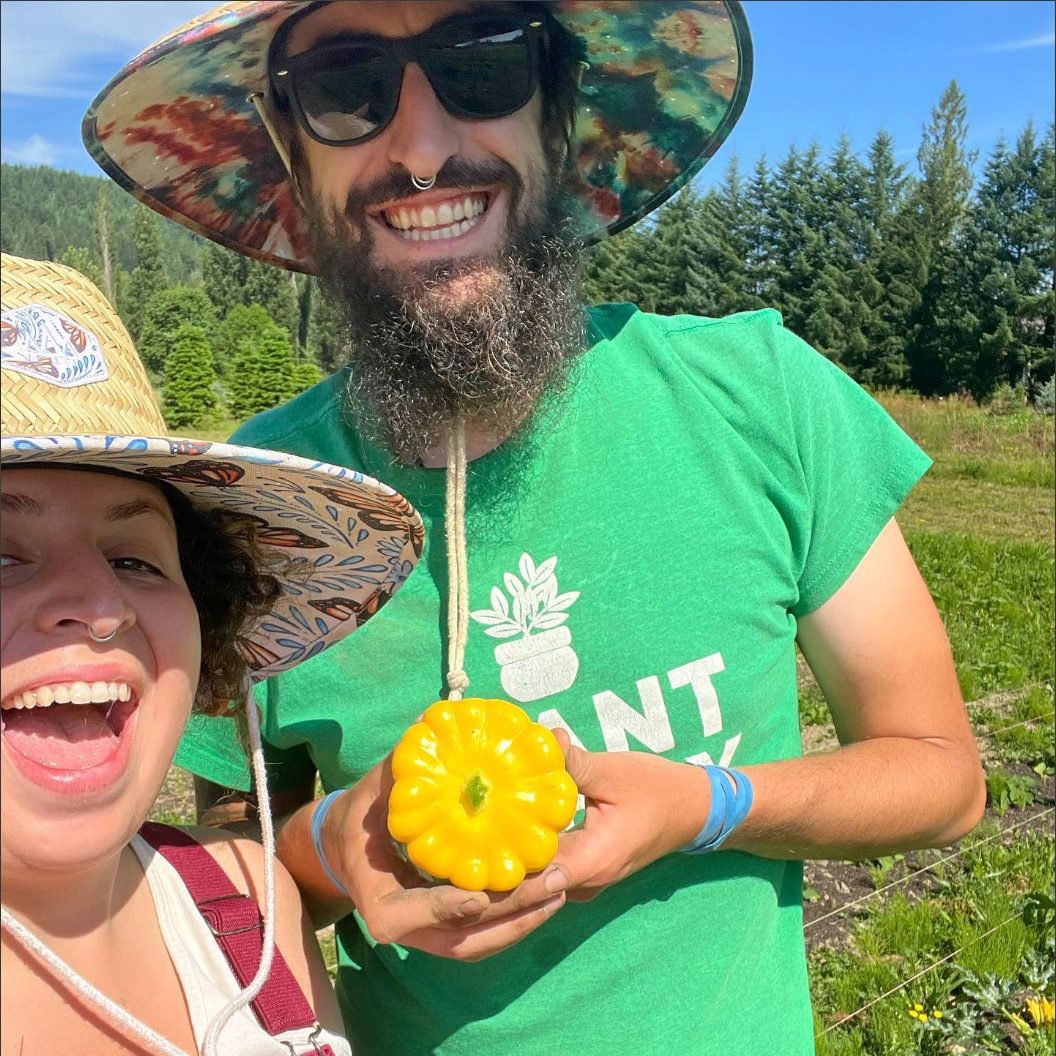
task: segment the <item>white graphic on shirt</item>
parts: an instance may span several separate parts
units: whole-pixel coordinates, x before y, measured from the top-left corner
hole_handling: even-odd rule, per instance
[[[593,701],[601,726],[606,748],[610,752],[629,751],[628,732],[654,753],[662,753],[674,749],[675,741],[658,678],[650,676],[637,681],[637,688],[644,712],[640,712],[609,690],[594,695]]]
[[[567,611],[580,595],[578,591],[559,594],[555,570],[557,557],[553,556],[537,565],[526,552],[519,561],[520,576],[507,572],[503,577],[510,601],[497,585],[491,592],[491,608],[471,612],[472,619],[485,626],[485,633],[491,637],[518,639],[495,647],[495,658],[500,666],[502,687],[512,699],[525,704],[569,689],[574,683],[579,667],[578,657],[571,647],[571,632],[564,624],[568,617]]]

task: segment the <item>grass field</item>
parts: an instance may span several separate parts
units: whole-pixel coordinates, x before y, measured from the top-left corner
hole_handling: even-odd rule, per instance
[[[819,1056],[922,1056],[1053,1053],[1054,1026],[1040,998],[1053,998],[1054,772],[1054,437],[1053,420],[1026,412],[998,416],[961,399],[938,402],[897,394],[879,398],[936,463],[910,497],[898,518],[944,619],[988,774],[989,804],[983,824],[957,847],[871,861],[807,863],[805,884],[805,927]],[[824,702],[805,667],[801,679],[801,713],[805,751],[823,750],[835,743]],[[172,821],[189,819],[193,806],[187,776],[174,770],[158,805],[157,815]],[[223,422],[206,439],[224,440],[232,428]],[[323,935],[324,953],[333,958],[332,937]]]
[[[805,886],[805,923],[819,1056],[938,1056],[942,1054],[1053,1053],[1052,1011],[1037,999],[1053,996],[1054,773],[1053,680],[1054,566],[1053,421],[1033,414],[993,415],[965,401],[929,402],[902,395],[880,397],[899,422],[932,456],[936,464],[909,499],[898,518],[945,621],[987,771],[988,807],[983,824],[957,847],[860,863],[807,863]],[[805,744],[817,749],[833,744],[823,700],[805,672],[801,706]]]

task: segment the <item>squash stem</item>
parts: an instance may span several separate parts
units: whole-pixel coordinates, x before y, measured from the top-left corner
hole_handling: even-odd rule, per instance
[[[468,813],[472,815],[480,811],[484,806],[490,787],[478,772],[467,779],[462,788],[462,801]]]

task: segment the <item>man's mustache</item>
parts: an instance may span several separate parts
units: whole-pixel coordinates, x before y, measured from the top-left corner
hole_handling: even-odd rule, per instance
[[[459,158],[450,158],[436,175],[435,184],[429,189],[466,189],[484,184],[501,184],[508,190],[510,197],[510,212],[515,212],[524,190],[524,180],[513,167],[499,158],[475,163]],[[352,188],[347,196],[344,210],[346,219],[356,225],[362,224],[368,210],[389,201],[411,197],[421,192],[414,185],[409,171],[400,166],[367,185]]]

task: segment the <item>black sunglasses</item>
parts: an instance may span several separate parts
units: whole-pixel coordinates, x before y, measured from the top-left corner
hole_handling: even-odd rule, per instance
[[[283,56],[293,19],[285,23],[272,42],[269,78],[273,98],[278,108],[288,110],[310,137],[330,147],[363,143],[381,133],[397,112],[404,68],[408,62],[418,63],[447,112],[464,119],[492,119],[506,116],[526,106],[537,88],[539,51],[544,33],[542,20],[495,11],[457,15],[436,24],[419,35],[407,38],[349,35],[333,38],[288,59]]]

